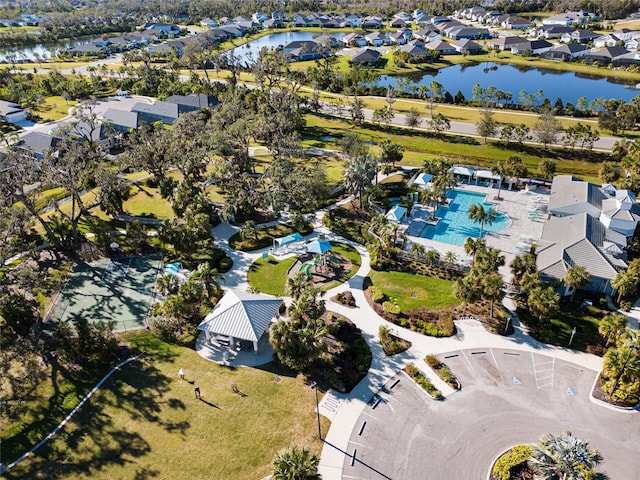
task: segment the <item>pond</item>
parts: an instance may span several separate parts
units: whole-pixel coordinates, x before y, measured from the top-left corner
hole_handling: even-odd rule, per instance
[[[16,62],[32,62],[36,60],[36,57],[43,59],[55,57],[59,52],[67,48],[88,43],[95,40],[101,40],[104,36],[92,38],[69,39],[53,42],[0,50],[0,63],[9,62],[9,56],[14,55]]]
[[[282,32],[268,35],[261,37],[246,44],[231,50],[231,54],[239,58],[239,63],[245,65],[253,63],[257,57],[260,51],[264,46],[268,49],[274,49],[285,46],[292,41],[312,40],[323,34],[316,32]],[[339,39],[343,37],[345,32],[330,34],[335,38]]]
[[[485,88],[492,85],[505,92],[511,92],[513,102],[518,103],[519,93],[523,90],[530,94],[542,89],[543,96],[539,103],[546,97],[553,103],[560,97],[564,103],[571,102],[575,105],[579,98],[586,97],[588,102],[599,97],[629,100],[640,94],[640,90],[636,89],[636,84],[627,85],[620,80],[560,71],[490,63],[480,63],[469,65],[458,65],[419,75],[404,77],[410,81],[409,88],[416,88],[420,85],[427,85],[434,80],[442,84],[451,95],[455,95],[459,89],[468,101],[473,97],[472,88],[476,83]],[[376,85],[385,87],[398,85],[398,77],[384,75],[377,80]]]

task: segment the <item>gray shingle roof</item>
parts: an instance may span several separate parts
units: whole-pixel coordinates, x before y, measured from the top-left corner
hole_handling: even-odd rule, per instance
[[[563,217],[553,217],[545,222],[537,254],[537,268],[544,275],[561,280],[568,267],[577,265],[584,266],[592,276],[607,279],[612,279],[620,269],[627,268],[624,256],[614,256],[604,251],[604,241],[614,243],[622,247],[626,247],[626,237],[605,227],[598,219],[592,217],[585,213]]]
[[[219,103],[216,97],[204,94],[191,94],[186,96],[180,95],[173,95],[167,98],[166,102],[178,105],[180,114],[188,111],[198,110],[204,108],[213,108]]]
[[[15,146],[24,150],[29,150],[37,154],[43,154],[51,148],[55,147],[60,140],[59,138],[42,132],[30,132],[21,137],[21,140]]]
[[[103,113],[103,120],[107,121],[112,124],[116,127],[122,127],[128,129],[137,129],[139,125],[138,120],[139,115],[138,112],[121,110],[115,109],[109,109]]]
[[[9,114],[18,112],[23,110],[23,108],[19,105],[15,103],[6,101],[4,100],[0,100],[0,115],[4,116]]]
[[[272,320],[276,316],[283,301],[281,299],[265,295],[248,293],[238,290],[228,290],[220,301],[199,325],[197,329],[248,341],[258,341],[268,328]]]
[[[549,200],[549,210],[552,211],[561,209],[572,205],[588,203],[601,210],[603,200],[607,198],[598,186],[581,180],[575,177],[566,175],[559,175],[554,177]]]
[[[140,119],[147,121],[150,117],[152,121],[161,119],[174,120],[178,118],[179,114],[178,105],[171,103],[160,101],[150,104],[139,102],[134,105],[131,111],[139,113],[144,117]]]

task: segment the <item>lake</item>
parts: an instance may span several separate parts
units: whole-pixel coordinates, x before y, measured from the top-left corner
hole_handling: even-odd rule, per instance
[[[61,51],[67,48],[88,43],[95,40],[100,40],[106,35],[93,38],[69,39],[50,43],[34,45],[3,50],[0,51],[0,63],[8,62],[8,56],[14,54],[17,62],[32,62],[36,60],[36,54],[41,58],[52,58]]]
[[[501,90],[512,93],[513,101],[517,103],[519,94],[523,90],[530,94],[540,89],[553,104],[557,98],[561,98],[565,104],[570,101],[575,105],[578,99],[584,96],[588,101],[599,97],[629,100],[640,94],[640,90],[626,85],[620,80],[580,74],[576,73],[492,63],[480,63],[469,65],[457,65],[431,72],[405,77],[411,81],[410,86],[427,85],[434,80],[442,84],[451,95],[455,95],[459,89],[468,101],[472,99],[472,87],[477,84],[484,88],[492,85]],[[386,87],[396,85],[399,77],[385,76],[379,78],[375,85]]]
[[[273,49],[286,46],[290,42],[295,41],[312,40],[316,37],[321,35],[321,33],[315,32],[308,32],[282,32],[264,36],[239,47],[232,49],[231,53],[239,58],[240,63],[246,65],[254,62],[262,48]],[[340,39],[346,34],[346,32],[330,34],[335,38]]]

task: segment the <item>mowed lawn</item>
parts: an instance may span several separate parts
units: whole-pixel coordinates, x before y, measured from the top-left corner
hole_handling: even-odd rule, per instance
[[[225,368],[203,359],[192,349],[162,344],[164,352],[133,363],[116,373],[52,441],[10,473],[7,478],[54,479],[148,479],[153,478],[179,480],[212,479],[259,479],[269,474],[274,453],[295,443],[319,454],[322,445],[318,439],[315,409],[315,392],[305,383],[303,378],[269,365],[262,368]],[[134,342],[151,338],[149,333],[132,336]],[[244,396],[232,393],[231,382],[235,383]],[[201,388],[202,400],[195,399],[194,386]],[[177,373],[181,367],[185,369],[187,379],[181,380]],[[325,433],[329,422],[322,418]]]
[[[453,294],[452,282],[434,277],[402,272],[385,272],[372,270],[369,275],[373,285],[382,289],[386,296],[400,307],[403,311],[419,307],[425,307],[431,309],[436,309],[456,305],[460,303]]]
[[[267,259],[259,258],[251,265],[247,274],[247,280],[250,286],[255,287],[259,292],[277,296],[281,296],[285,294],[287,279],[287,273],[293,264],[297,261],[297,257],[292,257],[279,261],[270,255]]]

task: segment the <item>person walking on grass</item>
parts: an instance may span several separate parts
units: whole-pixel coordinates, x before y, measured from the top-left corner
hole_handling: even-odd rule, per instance
[[[200,389],[199,387],[195,387],[194,391],[196,400],[197,399],[201,399],[201,394]]]
[[[180,377],[180,378],[184,380],[185,378],[185,373],[183,368],[180,368],[179,372],[178,373]]]

